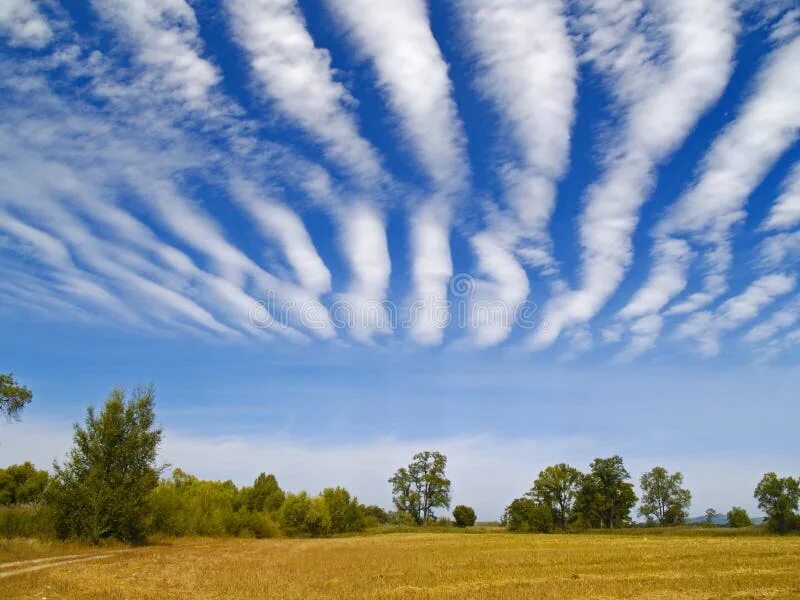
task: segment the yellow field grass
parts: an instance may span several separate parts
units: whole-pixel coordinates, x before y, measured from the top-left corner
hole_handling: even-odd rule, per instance
[[[26,565],[16,561],[16,567],[0,567],[0,596],[3,600],[72,598],[89,599],[166,599],[353,598],[701,598],[705,600],[736,598],[800,598],[800,537],[682,535],[553,535],[402,533],[389,535],[307,540],[280,539],[268,540],[215,539],[180,540],[121,552],[96,550],[101,559],[59,563],[57,558],[46,568],[11,575]]]

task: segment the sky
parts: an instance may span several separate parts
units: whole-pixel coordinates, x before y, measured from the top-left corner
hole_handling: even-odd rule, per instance
[[[800,9],[793,0],[402,0],[160,0],[60,3],[53,0],[6,0],[0,14],[0,372],[11,372],[35,392],[21,422],[0,423],[0,464],[27,460],[47,467],[69,448],[72,424],[116,386],[156,385],[158,418],[166,433],[161,460],[203,476],[249,482],[261,471],[274,472],[285,488],[311,490],[343,483],[365,501],[390,506],[389,475],[422,448],[446,451],[455,502],[475,505],[480,519],[497,518],[510,500],[526,491],[541,467],[565,460],[584,470],[594,457],[622,453],[634,478],[657,463],[683,472],[694,495],[691,514],[738,505],[757,512],[751,491],[766,470],[798,475],[797,399],[800,350]]]

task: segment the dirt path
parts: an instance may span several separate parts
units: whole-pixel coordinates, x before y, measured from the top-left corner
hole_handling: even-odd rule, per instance
[[[114,551],[105,553],[91,554],[84,554],[68,555],[35,559],[0,564],[0,579],[53,567],[86,561],[97,560],[109,557],[123,551]]]

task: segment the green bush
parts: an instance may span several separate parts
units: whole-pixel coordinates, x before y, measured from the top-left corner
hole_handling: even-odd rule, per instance
[[[17,537],[36,538],[54,538],[56,534],[55,514],[52,508],[45,505],[21,505],[10,507],[6,506],[0,507],[0,538],[13,538]]]
[[[4,469],[0,469],[0,505],[20,505],[37,503],[42,500],[44,491],[49,481],[49,476],[47,472],[42,470],[37,470],[30,461],[19,465],[12,465]]]
[[[340,487],[334,488],[327,488],[322,491],[321,496],[327,508],[328,513],[330,517],[330,532],[335,534],[354,532],[364,529],[364,520],[363,507],[358,503],[357,498],[351,497],[348,491]]]
[[[738,507],[733,507],[727,514],[727,518],[728,526],[735,528],[746,527],[752,524],[750,517],[744,508]]]
[[[549,506],[539,503],[532,499],[523,497],[514,500],[506,509],[504,519],[508,531],[533,532],[552,532],[554,523],[552,512]]]
[[[457,527],[469,527],[474,525],[476,521],[476,514],[473,508],[465,505],[457,505],[453,510],[453,516]]]

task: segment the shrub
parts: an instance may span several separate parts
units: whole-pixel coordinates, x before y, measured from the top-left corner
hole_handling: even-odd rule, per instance
[[[506,526],[509,531],[533,532],[548,532],[552,531],[554,522],[552,512],[549,506],[537,502],[530,498],[517,498],[506,508],[504,519]]]
[[[390,515],[387,511],[380,507],[375,505],[368,505],[361,508],[366,521],[368,519],[372,519],[378,524],[387,524],[390,520]]]
[[[30,461],[19,465],[12,465],[4,469],[0,469],[0,505],[19,505],[37,503],[42,500],[43,494],[49,480],[48,472],[41,470],[37,470]]]
[[[319,496],[310,500],[309,508],[305,516],[302,529],[304,533],[313,537],[323,537],[328,536],[331,532],[331,516],[326,503],[323,497]]]
[[[24,537],[29,538],[54,538],[56,533],[55,518],[52,508],[45,505],[19,505],[21,506],[0,507],[0,538]]]
[[[457,505],[453,510],[453,516],[457,527],[465,527],[474,526],[476,519],[476,514],[473,508],[465,505]]]
[[[303,534],[305,530],[306,517],[311,508],[311,500],[306,492],[301,492],[297,494],[288,494],[285,499],[280,511],[280,521],[283,532],[290,536]]]
[[[322,491],[321,497],[326,505],[330,520],[330,533],[343,533],[359,531],[364,528],[364,524],[362,508],[359,504],[356,498],[352,497],[346,489],[339,487],[334,488],[327,488]]]
[[[751,526],[752,522],[748,514],[744,508],[738,507],[733,507],[727,514],[727,518],[728,526],[735,528]]]

